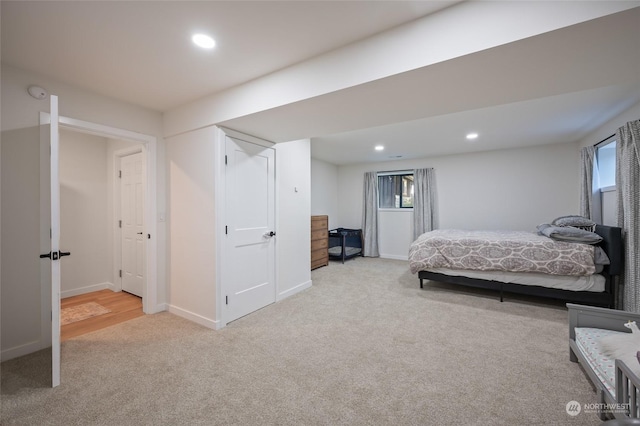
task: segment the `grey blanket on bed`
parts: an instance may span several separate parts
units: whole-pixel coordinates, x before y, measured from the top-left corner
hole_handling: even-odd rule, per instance
[[[602,236],[595,233],[574,227],[566,226],[556,226],[549,224],[542,224],[537,227],[539,233],[553,239],[570,242],[589,244],[597,244],[603,240]]]

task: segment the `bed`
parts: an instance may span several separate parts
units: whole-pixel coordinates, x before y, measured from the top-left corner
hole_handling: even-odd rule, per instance
[[[570,361],[579,362],[587,375],[592,382],[598,395],[598,405],[590,408],[604,420],[608,417],[623,418],[639,418],[640,380],[637,373],[640,366],[632,351],[638,347],[633,347],[630,353],[625,353],[618,358],[609,355],[604,341],[608,338],[609,348],[612,342],[618,341],[620,346],[626,346],[625,340],[631,338],[629,327],[625,327],[625,322],[634,321],[640,325],[640,314],[589,306],[584,306],[567,303],[569,318],[569,333]]]
[[[497,290],[502,301],[506,292],[538,296],[611,308],[615,307],[617,300],[616,276],[622,271],[622,241],[621,228],[597,225],[594,232],[603,238],[597,245],[558,241],[531,232],[503,231],[469,231],[453,230],[453,237],[451,241],[445,239],[444,231],[432,231],[422,235],[412,243],[409,253],[410,268],[413,273],[417,273],[420,280],[420,288],[424,288],[424,280]],[[476,244],[476,237],[484,237],[495,244],[482,250],[478,256],[459,255],[470,247],[459,248],[465,243]],[[594,259],[600,249],[607,255],[609,264],[599,268]],[[442,241],[448,241],[450,251],[457,260],[443,256]],[[553,253],[559,256],[532,254],[531,245],[542,244],[543,248],[539,253]],[[506,252],[525,254],[524,258],[507,259]],[[507,238],[496,243],[493,239],[503,236]]]

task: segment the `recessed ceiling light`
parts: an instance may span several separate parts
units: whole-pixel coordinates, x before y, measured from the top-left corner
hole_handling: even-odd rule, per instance
[[[477,134],[479,133],[470,133],[466,135],[466,139],[471,140],[477,139],[479,135]]]
[[[205,34],[193,34],[192,39],[193,43],[202,48],[207,49],[211,49],[216,46],[215,40],[211,37]]]
[[[377,151],[381,151],[384,150],[384,146],[380,145],[376,145],[378,146],[375,146],[375,150]]]

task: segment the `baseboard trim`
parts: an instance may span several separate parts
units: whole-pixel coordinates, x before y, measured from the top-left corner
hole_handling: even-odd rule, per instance
[[[280,293],[279,294],[277,300],[278,301],[280,301],[284,299],[300,292],[312,286],[312,280],[309,280],[293,287]]]
[[[41,341],[35,341],[0,351],[0,361],[4,362],[5,361],[32,353],[43,349]]]
[[[156,305],[155,310],[151,313],[153,314],[162,312],[167,311],[169,306],[167,303],[161,303]]]
[[[167,310],[169,312],[180,317],[196,323],[205,327],[216,330],[222,327],[219,321],[213,320],[200,315],[178,307],[170,304],[166,304]]]
[[[113,283],[107,282],[92,285],[80,288],[62,291],[61,292],[61,298],[65,298],[84,294],[102,290],[107,289],[116,292],[115,287]]]
[[[401,260],[408,261],[408,256],[395,255],[389,254],[380,254],[380,258],[396,260]]]

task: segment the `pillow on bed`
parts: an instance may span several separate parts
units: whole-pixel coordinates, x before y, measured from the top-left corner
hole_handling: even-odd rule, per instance
[[[576,227],[591,231],[594,231],[596,223],[590,219],[585,217],[574,215],[569,215],[567,216],[562,216],[555,219],[551,222],[551,225],[562,227]]]
[[[600,274],[604,269],[604,265],[610,265],[610,260],[608,256],[604,250],[599,246],[594,246],[594,255],[595,273]]]
[[[597,244],[603,240],[602,236],[592,232],[573,227],[565,226],[555,226],[548,224],[540,224],[537,228],[540,235],[544,235],[550,238],[561,241],[570,242],[589,244]]]

